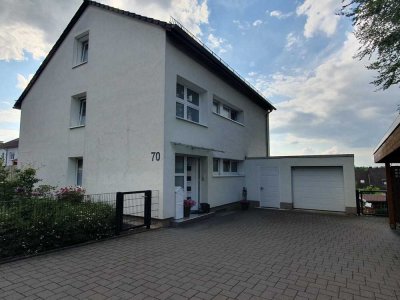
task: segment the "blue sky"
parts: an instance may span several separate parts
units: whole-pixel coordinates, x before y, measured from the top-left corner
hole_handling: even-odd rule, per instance
[[[271,155],[331,154],[354,153],[356,165],[373,165],[373,150],[398,113],[395,109],[400,102],[399,87],[393,87],[386,91],[377,91],[369,82],[373,80],[375,73],[364,68],[368,61],[359,61],[352,58],[359,46],[353,35],[350,21],[335,14],[341,2],[336,0],[207,0],[103,0],[102,3],[166,21],[171,16],[176,18],[266,96],[279,109],[271,114]],[[0,106],[0,140],[6,141],[18,137],[19,121],[19,111],[13,110],[12,106],[82,1],[42,0],[31,1],[15,0],[0,0]]]

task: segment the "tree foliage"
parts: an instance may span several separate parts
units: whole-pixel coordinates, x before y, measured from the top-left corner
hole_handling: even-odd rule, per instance
[[[355,35],[361,45],[355,57],[361,60],[366,57],[370,59],[376,55],[376,59],[366,68],[376,70],[378,74],[375,80],[371,83],[383,90],[400,83],[400,0],[342,0],[342,6],[340,14],[351,18],[355,31]]]

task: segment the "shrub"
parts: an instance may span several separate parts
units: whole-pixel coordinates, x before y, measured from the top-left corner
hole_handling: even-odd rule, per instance
[[[66,246],[91,240],[97,240],[114,235],[115,225],[115,211],[112,206],[104,203],[88,202],[82,202],[58,201],[50,199],[35,199],[33,198],[0,204],[0,258],[25,254],[32,254],[47,250]]]
[[[76,186],[67,186],[69,187],[64,187],[59,189],[55,194],[59,200],[66,201],[74,203],[78,203],[83,202],[84,198],[85,191],[82,187]]]

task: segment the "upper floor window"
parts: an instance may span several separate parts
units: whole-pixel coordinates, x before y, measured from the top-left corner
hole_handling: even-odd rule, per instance
[[[89,33],[87,32],[80,35],[75,38],[75,48],[74,61],[75,65],[77,65],[85,63],[88,61],[89,49]]]
[[[86,97],[82,97],[81,99],[80,97],[80,102],[79,119],[79,124],[77,125],[83,126],[85,125],[86,115]]]
[[[200,123],[200,94],[197,92],[183,85],[184,84],[176,83],[176,116],[193,122]]]
[[[233,108],[232,107],[214,99],[213,102],[213,112],[221,116],[240,123],[243,123],[243,111],[238,110]]]
[[[86,122],[86,93],[83,93],[72,97],[71,103],[70,122],[70,127],[80,127],[85,126]]]

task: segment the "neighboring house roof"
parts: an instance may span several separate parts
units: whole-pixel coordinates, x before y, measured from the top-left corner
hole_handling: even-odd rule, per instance
[[[12,140],[8,142],[0,144],[0,149],[7,149],[14,148],[18,148],[19,142],[19,138]]]
[[[13,108],[20,109],[24,99],[38,78],[58,49],[73,27],[85,10],[89,5],[94,6],[156,25],[161,27],[166,30],[167,36],[181,45],[188,54],[199,61],[200,63],[204,64],[222,77],[232,86],[247,96],[254,102],[265,110],[271,111],[276,109],[270,102],[252,87],[231,68],[218,57],[209,51],[182,27],[178,24],[169,23],[146,17],[133,13],[115,8],[93,1],[84,1],[51,50],[15,104]]]
[[[368,202],[386,202],[386,195],[382,194],[363,194],[362,196],[362,200]]]

